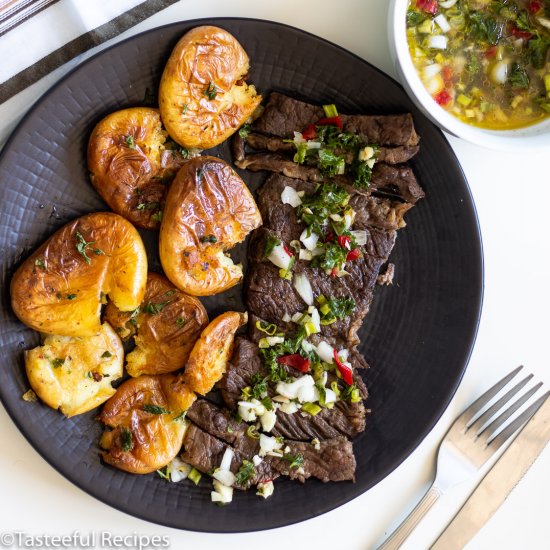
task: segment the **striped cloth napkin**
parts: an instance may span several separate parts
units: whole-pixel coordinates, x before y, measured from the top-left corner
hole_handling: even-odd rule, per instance
[[[173,4],[179,0],[0,0],[0,105],[4,102],[55,69],[76,56],[112,38],[157,12]]]

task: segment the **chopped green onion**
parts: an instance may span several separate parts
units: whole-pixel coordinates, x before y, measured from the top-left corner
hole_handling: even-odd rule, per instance
[[[315,403],[307,402],[302,405],[302,409],[301,410],[306,412],[313,416],[317,415],[321,410],[322,410],[320,406]]]
[[[325,117],[330,118],[332,118],[338,116],[338,112],[335,104],[330,104],[326,105],[323,105],[323,109],[324,111]]]
[[[277,331],[278,330],[277,325],[263,321],[258,320],[257,322],[256,320],[256,328],[262,332],[263,332],[269,335],[270,336],[274,336]]]
[[[199,471],[194,468],[193,467],[188,476],[188,478],[196,485],[198,485],[202,476],[202,475]]]

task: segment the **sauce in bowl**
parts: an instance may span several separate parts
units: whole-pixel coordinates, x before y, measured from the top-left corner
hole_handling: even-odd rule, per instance
[[[407,39],[412,60],[427,90],[438,104],[464,122],[485,128],[501,130],[519,128],[538,122],[550,116],[550,62],[547,57],[550,46],[550,0],[410,0],[407,15]]]

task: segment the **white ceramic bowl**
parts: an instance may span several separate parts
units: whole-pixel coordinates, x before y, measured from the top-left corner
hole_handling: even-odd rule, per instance
[[[413,64],[408,48],[406,32],[406,14],[409,0],[391,0],[389,9],[388,34],[390,49],[400,79],[408,94],[418,107],[436,124],[442,129],[449,133],[473,143],[493,149],[513,152],[547,148],[550,149],[550,118],[537,124],[515,130],[488,130],[466,124],[446,111],[437,104],[426,90]]]

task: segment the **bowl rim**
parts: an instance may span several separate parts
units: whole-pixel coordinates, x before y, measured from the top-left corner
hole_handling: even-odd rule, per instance
[[[510,130],[489,130],[467,124],[446,111],[435,102],[424,86],[410,56],[406,35],[405,15],[409,4],[409,0],[391,0],[389,8],[388,23],[388,37],[390,48],[399,79],[415,104],[436,124],[443,130],[455,136],[475,144],[492,149],[504,151],[510,151],[542,149],[550,147],[550,118],[533,125],[518,129]]]

